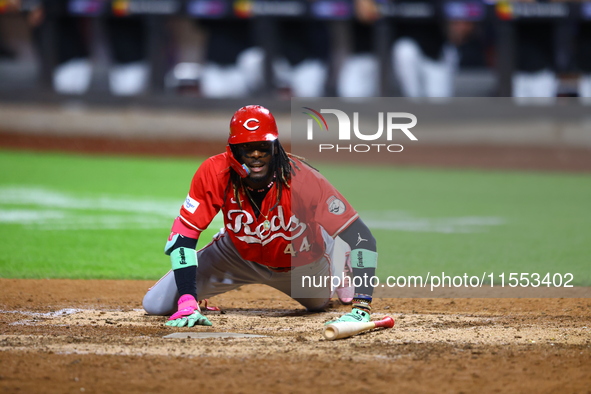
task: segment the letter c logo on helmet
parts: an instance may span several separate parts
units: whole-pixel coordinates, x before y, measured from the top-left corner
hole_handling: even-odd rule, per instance
[[[228,141],[229,144],[238,144],[265,141],[275,141],[278,137],[277,125],[274,117],[268,109],[259,105],[250,105],[241,108],[235,112],[230,123],[230,131]]]
[[[253,122],[260,123],[258,119],[252,118],[248,119],[243,123],[244,128],[251,131],[257,130],[260,126],[260,125],[253,126],[249,126],[248,124],[249,122]]]

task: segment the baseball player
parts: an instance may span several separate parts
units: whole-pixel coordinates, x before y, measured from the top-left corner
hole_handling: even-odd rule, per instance
[[[310,311],[322,311],[333,296],[332,283],[322,278],[335,277],[330,255],[337,235],[350,246],[349,278],[369,278],[374,275],[377,262],[376,242],[370,231],[347,201],[320,173],[297,156],[286,153],[279,141],[276,122],[269,110],[261,106],[251,105],[239,109],[232,118],[226,152],[211,157],[202,163],[193,177],[187,198],[172,226],[172,230],[165,247],[165,253],[171,257],[172,269],[149,290],[143,300],[143,308],[150,314],[171,316],[165,325],[174,326],[212,325],[202,313],[198,301],[235,289],[246,284],[266,284],[290,296]],[[347,301],[352,304],[352,311],[340,317],[339,321],[369,321],[373,288],[364,280],[351,280],[357,287],[341,286],[341,299],[348,298],[342,294],[351,291]],[[208,244],[196,252],[199,236],[221,209],[225,226]]]

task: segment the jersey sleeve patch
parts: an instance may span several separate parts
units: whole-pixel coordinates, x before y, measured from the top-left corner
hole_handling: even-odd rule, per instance
[[[331,196],[326,202],[328,206],[328,211],[333,214],[336,215],[340,215],[346,212],[346,206],[343,201],[338,198],[335,196]]]
[[[191,213],[195,213],[196,210],[199,205],[199,202],[198,202],[194,199],[189,196],[188,194],[183,206],[186,210]]]

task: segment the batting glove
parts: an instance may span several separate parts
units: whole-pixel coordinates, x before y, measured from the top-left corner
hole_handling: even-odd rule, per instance
[[[212,326],[212,324],[206,317],[202,315],[198,304],[193,296],[186,294],[181,296],[178,302],[178,311],[171,316],[166,324],[164,325],[176,327],[192,327],[196,325]]]
[[[361,309],[357,308],[353,308],[351,312],[345,314],[336,320],[330,321],[324,324],[328,324],[344,322],[370,322],[370,313]]]

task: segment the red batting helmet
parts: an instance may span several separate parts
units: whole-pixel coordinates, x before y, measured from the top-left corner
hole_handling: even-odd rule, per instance
[[[275,119],[269,110],[259,105],[251,105],[240,108],[236,111],[230,123],[230,131],[228,141],[229,144],[238,144],[262,141],[275,141],[278,137],[278,131]]]

